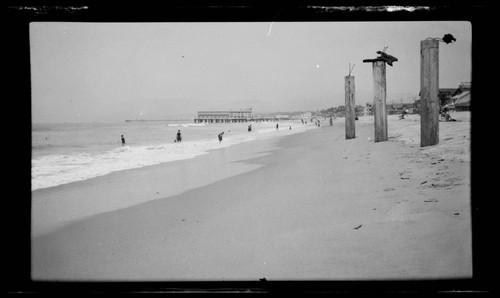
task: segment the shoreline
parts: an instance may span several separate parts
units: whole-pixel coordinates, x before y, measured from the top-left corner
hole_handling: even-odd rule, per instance
[[[96,136],[95,143],[79,146],[67,144],[64,135],[60,144],[55,143],[51,145],[47,139],[54,139],[54,136],[50,136],[50,130],[45,131],[45,138],[41,137],[42,133],[37,134],[36,146],[32,148],[32,173],[31,187],[32,191],[84,180],[106,175],[114,172],[191,158],[206,154],[211,150],[234,145],[262,138],[269,134],[275,135],[274,125],[267,124],[256,127],[254,132],[247,132],[247,127],[239,124],[228,124],[224,125],[210,125],[201,129],[193,128],[184,131],[186,137],[183,143],[170,142],[158,135],[165,133],[163,126],[157,126],[151,131],[140,126],[131,128],[123,128],[131,134],[124,133],[132,140],[125,145],[111,144],[108,139],[109,134],[118,133],[117,128],[104,128],[112,131]],[[295,123],[286,123],[294,128],[291,132],[303,131],[311,128]],[[221,131],[225,131],[224,142],[220,143],[215,138]],[[177,130],[177,126],[170,132],[174,134]],[[281,129],[279,134],[288,133]],[[69,128],[70,132],[77,133]]]
[[[268,153],[274,147],[279,138],[286,135],[282,135],[275,137],[249,141],[252,145],[247,142],[209,150],[205,153],[194,157],[141,167],[117,171],[88,179],[32,191],[32,231],[35,235],[51,232],[56,228],[75,220],[79,220],[93,215],[117,210],[152,200],[160,199],[181,193],[190,189],[203,186],[226,178],[230,176],[253,170],[260,166],[241,163],[239,160]],[[206,167],[213,169],[206,172],[200,172],[195,169],[200,163]],[[148,182],[155,186],[155,191],[143,191]],[[215,170],[220,163],[225,163],[224,172]],[[225,154],[225,149],[232,147],[236,147],[231,154]],[[111,201],[106,205],[101,205],[104,200]],[[86,206],[82,206],[79,202],[87,202]],[[87,196],[90,191],[92,197]],[[40,219],[36,216],[45,216]],[[88,210],[82,209],[87,206]],[[93,199],[94,203],[88,201]]]
[[[99,214],[73,222],[55,231],[32,239],[32,277],[37,280],[257,280],[264,277],[269,280],[313,280],[462,278],[472,276],[470,201],[470,160],[460,158],[461,152],[446,152],[451,158],[441,158],[440,154],[451,148],[456,140],[447,140],[432,148],[421,148],[402,142],[390,132],[388,142],[373,143],[372,125],[361,122],[356,126],[356,139],[344,140],[343,121],[336,121],[333,125],[286,137],[257,141],[258,151],[238,145],[214,151],[204,156],[204,160],[180,161],[187,173],[196,173],[197,163],[218,165],[223,173],[204,185],[193,187],[175,194],[122,209]],[[145,178],[136,184],[140,192],[155,191],[164,182]],[[140,175],[166,174],[166,166],[153,166],[148,169],[130,171]],[[116,191],[112,186],[87,185],[94,193]],[[443,125],[443,133],[455,133],[458,141],[459,134]],[[85,187],[83,181],[78,187]]]

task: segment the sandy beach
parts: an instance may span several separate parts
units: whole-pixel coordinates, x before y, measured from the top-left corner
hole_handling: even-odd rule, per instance
[[[389,141],[377,143],[373,142],[373,122],[369,116],[356,121],[356,139],[345,140],[344,118],[335,119],[333,127],[324,120],[322,127],[302,133],[287,135],[285,127],[278,137],[249,142],[212,151],[208,154],[190,159],[130,170],[117,172],[104,176],[32,192],[32,279],[38,281],[188,281],[269,280],[392,280],[450,278],[467,278],[472,276],[472,254],[470,192],[470,113],[458,112],[451,115],[460,122],[440,122],[440,141],[438,145],[420,148],[420,116],[412,115],[400,121],[397,115],[389,116]]]

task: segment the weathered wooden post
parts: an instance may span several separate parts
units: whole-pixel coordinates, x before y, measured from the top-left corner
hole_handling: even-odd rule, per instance
[[[364,59],[363,62],[372,62],[373,72],[373,84],[374,92],[373,107],[374,115],[375,135],[374,142],[388,141],[387,111],[386,106],[386,63],[392,66],[392,62],[398,61],[398,59],[385,53],[385,47],[384,51],[376,51],[380,56],[374,59]]]
[[[421,119],[420,123],[421,131],[420,136],[421,142],[421,147],[435,145],[439,143],[439,101],[438,97],[439,89],[439,40],[435,39],[421,40],[421,60],[420,83],[420,113]]]
[[[373,103],[374,113],[375,135],[375,142],[388,141],[387,109],[386,111],[386,67],[385,62],[381,61],[373,62],[373,80],[374,96]]]
[[[346,139],[350,139],[355,138],[355,116],[356,118],[355,111],[355,89],[354,76],[350,75],[352,70],[350,67],[349,71],[349,75],[345,77],[345,123]]]
[[[456,41],[452,34],[446,34],[441,38],[428,38],[420,42],[421,48],[420,92],[421,140],[421,147],[431,146],[439,143],[439,119],[440,105],[438,96],[439,90],[439,42],[441,41],[447,44]]]

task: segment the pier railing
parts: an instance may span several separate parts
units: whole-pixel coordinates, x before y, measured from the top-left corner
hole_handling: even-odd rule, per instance
[[[125,122],[164,122],[192,122],[193,120],[193,118],[188,118],[190,119],[126,119]]]

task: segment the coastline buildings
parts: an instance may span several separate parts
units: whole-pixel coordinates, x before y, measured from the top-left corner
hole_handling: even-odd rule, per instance
[[[279,114],[274,116],[260,116],[254,115],[251,108],[247,108],[245,109],[234,110],[218,111],[198,111],[193,123],[230,123],[253,122],[267,122],[274,121],[289,120],[291,116],[283,114]]]
[[[252,108],[248,108],[246,109],[235,110],[223,111],[198,111],[197,116],[194,120],[195,123],[227,123],[246,122],[250,121],[253,117],[252,112]]]
[[[310,121],[312,122],[312,113],[310,112],[305,112],[300,116],[301,120],[305,122]]]
[[[471,99],[471,93],[470,91],[466,91],[454,96],[451,98],[453,102],[453,103],[451,108],[455,107],[455,111],[470,111],[471,109],[470,105]]]
[[[467,91],[470,97],[471,90],[471,82],[461,82],[458,88],[440,88],[439,91],[438,97],[440,101],[440,106],[444,106],[448,105],[449,108],[453,109],[453,105],[455,105],[458,99],[465,96],[459,96],[463,94],[467,95],[465,94]],[[469,110],[470,110],[470,105],[466,106],[463,102],[464,107]],[[469,97],[468,103],[470,104],[470,99]]]

